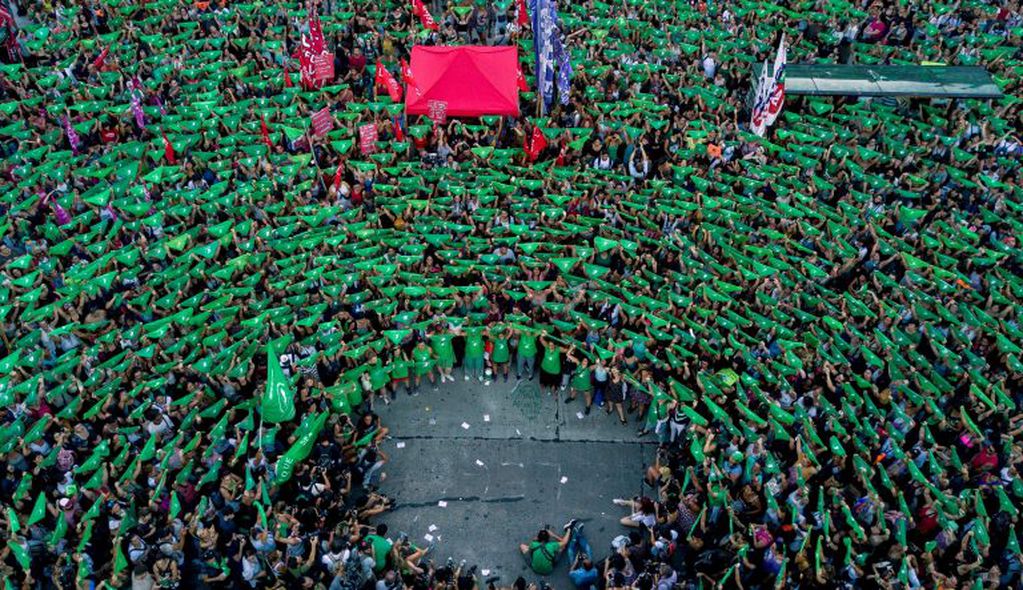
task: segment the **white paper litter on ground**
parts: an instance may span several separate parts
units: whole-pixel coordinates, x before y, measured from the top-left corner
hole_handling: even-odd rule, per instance
[[[482,461],[478,459],[474,462],[479,466],[485,466],[484,462],[482,462]]]
[[[484,422],[490,422],[490,415],[485,414],[483,417]]]
[[[566,476],[562,476],[560,480],[560,483],[563,484],[567,483],[568,479]]]
[[[577,411],[576,416],[579,420],[583,420],[584,419],[584,415],[582,412],[578,412]]]
[[[462,428],[466,430],[470,429],[470,425],[468,423],[464,422],[461,425]]]
[[[433,536],[429,534],[425,534],[424,537],[424,539],[428,542],[433,542],[434,538]]]
[[[400,441],[396,443],[396,447],[400,449],[406,447],[406,443],[402,441]]]
[[[447,506],[448,505],[446,501],[445,501],[442,500],[438,502],[438,506],[442,508],[446,508]]]
[[[429,525],[428,529],[431,533],[435,531],[439,528],[434,524],[430,524],[432,525]]]

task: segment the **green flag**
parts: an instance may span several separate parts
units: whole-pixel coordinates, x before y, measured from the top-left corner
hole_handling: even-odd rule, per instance
[[[261,412],[264,420],[271,423],[287,422],[295,417],[295,408],[294,403],[295,393],[292,389],[290,383],[284,374],[271,344],[267,344],[267,363],[268,371],[265,389],[261,403]]]
[[[314,445],[330,414],[329,412],[323,412],[314,419],[288,450],[278,460],[276,466],[276,480],[278,484],[285,482],[291,477],[294,465],[308,457]]]
[[[41,521],[45,518],[47,506],[45,494],[40,494],[38,497],[33,509],[27,521],[27,526],[31,526],[36,523]]]

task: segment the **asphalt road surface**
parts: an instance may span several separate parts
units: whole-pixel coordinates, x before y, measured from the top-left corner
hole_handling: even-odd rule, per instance
[[[615,497],[631,497],[647,490],[641,488],[643,469],[654,459],[656,447],[650,436],[637,439],[635,418],[625,427],[595,406],[590,415],[584,415],[582,399],[567,403],[539,393],[537,380],[500,382],[489,385],[463,381],[459,374],[456,383],[446,383],[434,392],[427,383],[418,397],[410,397],[401,391],[390,407],[378,402],[376,409],[391,432],[381,447],[390,457],[381,491],[396,498],[397,507],[378,520],[388,524],[391,538],[404,531],[417,544],[435,543],[431,558],[440,565],[449,558],[478,566],[485,576],[500,576],[501,584],[508,585],[519,576],[535,579],[518,552],[518,545],[531,539],[542,524],[549,524],[559,531],[570,518],[580,518],[598,561],[608,554],[611,539],[627,530],[617,522],[627,511],[611,503]],[[569,589],[567,557],[562,557],[547,581],[557,590]]]

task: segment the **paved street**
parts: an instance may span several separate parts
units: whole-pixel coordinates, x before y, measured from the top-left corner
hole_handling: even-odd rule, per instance
[[[566,404],[540,394],[535,380],[514,388],[514,381],[485,386],[460,380],[434,391],[428,385],[417,398],[400,393],[396,403],[376,407],[393,436],[383,446],[391,459],[382,491],[397,498],[397,509],[383,517],[394,535],[403,530],[419,543],[427,543],[426,534],[435,540],[434,560],[443,563],[449,556],[478,566],[509,585],[518,575],[530,576],[516,547],[533,536],[540,525],[547,523],[559,530],[570,517],[581,518],[586,523],[585,530],[598,559],[605,556],[611,539],[625,530],[616,522],[626,512],[610,502],[615,497],[630,497],[640,493],[642,468],[654,459],[655,447],[650,438],[636,438],[637,423],[623,426],[597,408],[588,416],[582,415],[582,400]],[[548,581],[557,590],[570,588],[564,558]]]

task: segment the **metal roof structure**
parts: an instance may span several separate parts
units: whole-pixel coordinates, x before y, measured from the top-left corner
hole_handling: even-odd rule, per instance
[[[788,95],[833,96],[904,97],[960,98],[997,99],[1004,96],[985,68],[976,66],[866,65],[805,64],[788,64],[785,71],[785,90]],[[758,77],[762,66],[756,66],[755,71]],[[773,66],[768,63],[769,73],[773,73]]]

